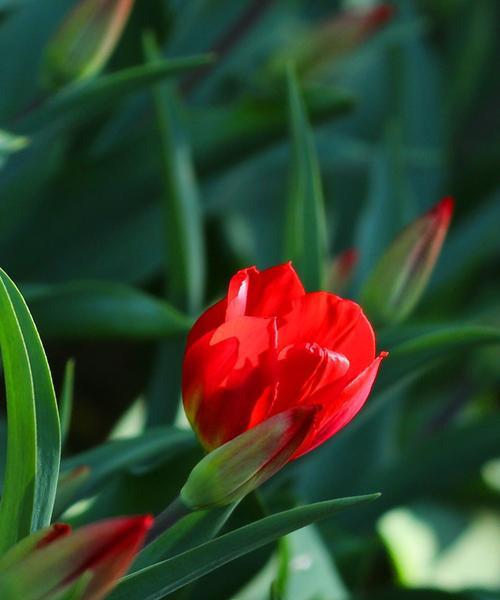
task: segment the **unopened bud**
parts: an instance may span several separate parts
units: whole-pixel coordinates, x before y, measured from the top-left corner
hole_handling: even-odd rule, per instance
[[[133,6],[134,0],[80,0],[63,22],[61,26],[49,43],[46,49],[44,63],[42,69],[42,81],[47,88],[56,88],[72,81],[93,76],[103,68],[119,40]]]
[[[399,322],[406,318],[414,308],[425,289],[441,250],[448,228],[453,211],[454,202],[448,196],[422,216],[408,225],[388,248],[375,267],[362,291],[362,304],[370,317],[380,324],[389,324]]]
[[[181,498],[185,505],[193,509],[201,509],[227,505],[240,499],[270,478],[283,467],[292,457],[310,431],[316,411],[315,407],[305,406],[291,409],[273,416],[212,451],[195,466],[181,492]]]
[[[5,600],[45,600],[49,598],[58,598],[85,577],[85,586],[78,597],[82,600],[99,600],[104,598],[120,577],[125,574],[142,545],[146,535],[152,524],[152,516],[110,519],[84,527],[75,532],[44,543],[38,540],[38,546],[20,559],[10,563],[0,571],[0,599]]]

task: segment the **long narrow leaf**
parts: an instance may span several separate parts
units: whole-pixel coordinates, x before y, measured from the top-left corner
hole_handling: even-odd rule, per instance
[[[25,295],[42,332],[46,335],[84,338],[93,337],[142,339],[157,338],[187,332],[192,321],[166,303],[133,288],[119,284],[99,282],[75,282],[75,283],[56,285],[34,290],[27,289]]]
[[[22,538],[30,534],[35,497],[35,484],[37,465],[36,442],[36,422],[34,398],[34,390],[28,354],[12,302],[2,277],[0,283],[0,341],[6,389],[8,426],[7,433],[7,446],[5,472],[2,496],[0,503],[0,555]]]
[[[150,430],[141,436],[136,438],[114,440],[103,445],[82,453],[63,461],[62,467],[63,471],[67,472],[79,467],[84,466],[90,469],[89,476],[85,479],[81,488],[74,496],[75,500],[86,496],[93,492],[104,482],[114,475],[121,472],[130,467],[165,456],[172,456],[175,452],[179,452],[188,447],[196,445],[192,433],[172,428],[163,427]]]
[[[174,304],[192,314],[198,312],[203,301],[204,281],[205,275],[203,233],[199,196],[190,149],[183,126],[180,111],[180,102],[173,84],[159,83],[152,88],[156,119],[160,136],[163,180],[164,186],[163,211],[165,219],[165,233],[168,261],[169,297]],[[154,38],[151,33],[144,38],[145,53],[150,65],[161,63],[161,55]]]
[[[32,529],[37,530],[50,524],[54,504],[59,471],[61,451],[61,440],[59,418],[56,398],[49,366],[38,332],[24,300],[17,288],[6,274],[0,270],[0,276],[10,298],[22,333],[30,364],[34,394],[36,425],[37,466],[35,482],[35,493],[32,523]]]
[[[177,76],[188,71],[210,63],[214,58],[210,55],[200,55],[183,58],[165,60],[153,65],[143,65],[132,67],[88,81],[74,83],[64,88],[50,99],[37,110],[28,116],[19,124],[23,130],[37,128],[50,122],[69,117],[78,120],[88,119],[92,115],[120,99],[124,96],[138,91],[155,82],[167,78]]]
[[[325,271],[327,252],[326,224],[323,193],[318,161],[307,115],[294,70],[291,66],[287,71],[291,130],[293,149],[293,155],[286,223],[285,258],[293,260],[307,289],[312,290],[322,289],[325,285]]]
[[[65,442],[70,428],[73,403],[74,385],[74,381],[75,361],[71,359],[66,362],[62,388],[60,396],[60,415],[61,433],[62,445]]]
[[[290,532],[332,515],[345,508],[377,498],[377,494],[326,501],[297,508],[273,515],[238,529],[177,556],[144,569],[126,577],[110,596],[110,600],[157,600],[225,564],[245,554],[261,547]]]

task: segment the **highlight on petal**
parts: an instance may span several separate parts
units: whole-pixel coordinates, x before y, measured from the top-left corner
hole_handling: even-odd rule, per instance
[[[187,416],[206,449],[211,449],[233,438],[247,429],[253,407],[257,402],[271,403],[274,396],[275,386],[276,352],[276,322],[274,318],[266,319],[244,316],[224,323],[213,332],[206,334],[191,346],[187,348],[183,366],[183,379],[182,388],[184,404]]]
[[[408,225],[383,254],[362,290],[363,303],[368,313],[379,324],[390,324],[402,321],[409,315],[418,302],[425,289],[441,250],[449,225],[453,211],[454,201],[448,196],[425,214]]]
[[[181,498],[186,505],[194,509],[204,509],[229,504],[238,500],[263,483],[284,467],[309,433],[317,411],[317,407],[308,406],[292,408],[276,415],[243,433],[210,453],[195,466],[181,492]]]
[[[290,310],[293,300],[301,297],[306,293],[298,276],[291,263],[287,263],[259,271],[255,266],[239,271],[231,280],[228,291],[227,300],[226,320],[245,315],[249,316],[266,317],[278,316]]]
[[[358,304],[327,292],[312,292],[294,302],[292,310],[284,316],[283,323],[278,330],[278,345],[279,349],[294,343],[305,343],[314,341],[323,347],[342,354],[348,358],[350,365],[346,378],[352,378],[369,365],[375,356],[375,339],[372,327]]]
[[[323,388],[311,397],[311,401],[322,407],[317,419],[317,428],[310,435],[294,455],[294,459],[316,448],[343,428],[356,416],[363,406],[369,395],[375,380],[382,360],[388,356],[388,352],[381,352],[369,366],[353,380],[340,392],[335,384]]]
[[[18,597],[24,600],[41,600],[70,588],[82,575],[87,574],[88,581],[80,600],[99,600],[105,597],[120,577],[125,574],[140,548],[153,521],[149,515],[139,517],[117,518],[86,526],[71,534],[56,540],[29,554],[25,559],[15,563],[0,573],[0,597]]]
[[[281,350],[278,357],[277,382],[277,396],[272,406],[272,415],[281,412],[292,406],[307,404],[314,393],[323,387],[343,378],[350,366],[349,361],[346,356],[322,347],[315,343],[301,343],[288,346]]]

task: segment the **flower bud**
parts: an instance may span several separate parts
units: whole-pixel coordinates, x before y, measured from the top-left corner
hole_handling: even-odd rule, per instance
[[[45,543],[38,541],[38,545],[18,560],[11,562],[0,571],[0,599],[5,600],[17,599],[30,600],[44,600],[58,595],[69,589],[84,575],[86,579],[83,593],[79,596],[80,600],[99,600],[104,598],[120,577],[124,575],[141,546],[152,523],[152,518],[148,516],[111,519],[84,527],[75,532]]]
[[[184,504],[193,509],[203,509],[226,505],[238,500],[263,483],[283,467],[292,457],[310,431],[316,414],[316,408],[312,406],[294,408],[278,414],[250,429],[209,453],[196,465],[181,491],[181,498]]]
[[[345,289],[351,281],[352,275],[358,261],[358,251],[354,248],[350,248],[337,255],[332,261],[328,277],[328,289],[335,293],[339,293]]]
[[[67,83],[78,79],[90,77],[98,73],[104,66],[117,44],[119,40],[133,6],[134,0],[80,0],[64,21],[61,26],[47,46],[42,71],[42,80],[45,86],[49,88],[59,87]]]
[[[7,569],[18,563],[38,549],[42,548],[71,533],[71,527],[63,523],[55,523],[49,527],[42,529],[25,538],[9,549],[0,559],[0,574]]]
[[[362,292],[362,304],[369,315],[377,324],[388,324],[399,322],[406,318],[414,308],[424,291],[438,257],[447,232],[453,211],[454,202],[448,196],[422,216],[408,225],[389,247],[377,263]]]

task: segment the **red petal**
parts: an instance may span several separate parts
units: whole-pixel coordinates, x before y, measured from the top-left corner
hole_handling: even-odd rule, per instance
[[[143,543],[146,535],[153,523],[153,518],[149,516],[114,519],[83,528],[90,532],[93,527],[100,538],[95,541],[95,552],[89,557],[87,561],[80,564],[78,570],[72,574],[71,580],[75,580],[81,575],[89,570],[94,573],[88,586],[85,590],[84,598],[104,598],[109,590],[113,587],[119,578],[125,574]]]
[[[305,291],[297,274],[290,263],[286,263],[261,271],[253,267],[239,271],[231,280],[228,291],[227,302],[226,320],[245,315],[251,316],[268,317],[277,316],[289,311],[292,305],[292,301],[303,296]]]
[[[350,422],[361,409],[369,395],[377,374],[381,361],[387,356],[387,352],[381,352],[377,358],[339,393],[337,384],[325,387],[311,397],[311,403],[322,405],[323,408],[317,419],[318,427],[305,441],[294,456],[294,459],[314,449],[331,437]]]
[[[197,320],[190,331],[187,340],[187,346],[191,345],[207,333],[214,330],[217,327],[224,322],[227,302],[225,298],[207,309]]]
[[[315,292],[307,294],[294,302],[292,310],[284,318],[284,324],[278,328],[278,345],[279,349],[294,343],[316,342],[323,347],[344,355],[349,360],[350,368],[346,375],[345,384],[368,366],[373,360],[375,356],[375,339],[372,327],[358,304],[326,292]]]
[[[319,344],[302,343],[289,346],[282,350],[278,357],[278,379],[277,396],[272,406],[272,414],[276,414],[293,406],[304,404],[309,404],[309,400],[314,393],[323,387],[343,377],[349,368],[349,362],[345,356],[323,348]]]
[[[270,404],[274,396],[275,384],[276,346],[276,319],[264,319],[244,316],[224,323],[213,332],[205,335],[187,350],[183,367],[183,395],[186,412],[190,421],[206,448],[212,449],[240,434],[248,428],[251,413],[256,403]]]

